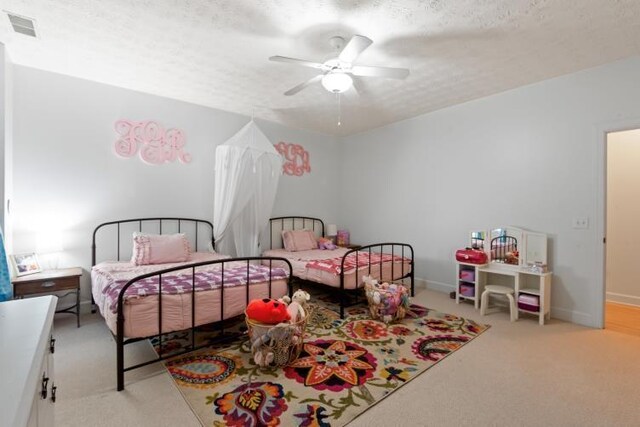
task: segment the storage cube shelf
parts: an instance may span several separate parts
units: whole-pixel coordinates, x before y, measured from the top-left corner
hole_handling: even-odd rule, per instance
[[[479,308],[479,292],[477,280],[479,276],[478,270],[482,265],[473,264],[461,262],[457,262],[456,275],[456,303],[460,303],[460,300],[465,300],[474,301],[474,308]]]
[[[544,324],[545,320],[550,318],[551,272],[538,273],[522,268],[506,268],[492,264],[484,264],[480,265],[461,262],[456,262],[456,304],[463,300],[469,300],[474,302],[474,307],[479,308],[481,295],[486,284],[498,284],[513,287],[515,295],[518,312],[537,316],[540,325]]]

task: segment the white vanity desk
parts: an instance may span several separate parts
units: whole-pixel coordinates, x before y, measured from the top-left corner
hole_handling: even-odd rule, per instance
[[[488,233],[482,230],[470,232],[469,247],[486,252],[486,264],[472,264],[456,261],[456,302],[463,300],[473,301],[476,309],[481,305],[481,297],[486,285],[499,285],[513,288],[517,309],[515,315],[516,320],[520,312],[529,313],[538,316],[540,325],[544,325],[545,319],[550,319],[550,305],[552,272],[541,272],[546,269],[547,261],[547,235],[511,226],[503,228],[494,228]],[[528,295],[535,296],[536,305],[529,305],[523,301],[522,306],[532,308],[531,310],[519,307],[519,299],[520,295]],[[523,296],[524,300],[530,299]]]
[[[545,319],[550,319],[550,307],[551,285],[552,272],[537,273],[523,267],[486,264],[477,268],[478,275],[476,295],[481,295],[484,290],[484,286],[488,284],[501,284],[509,286],[505,281],[511,281],[514,288],[516,302],[520,294],[538,295],[540,301],[539,312],[526,310],[518,307],[518,313],[523,312],[538,315],[540,325],[544,325]]]

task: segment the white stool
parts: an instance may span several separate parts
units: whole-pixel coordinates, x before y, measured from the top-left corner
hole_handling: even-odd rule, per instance
[[[480,307],[481,315],[485,315],[488,307],[488,303],[489,293],[497,294],[506,296],[509,302],[510,312],[510,319],[512,322],[516,320],[517,310],[514,297],[514,289],[509,287],[497,285],[486,285],[484,291],[481,296],[481,302]]]

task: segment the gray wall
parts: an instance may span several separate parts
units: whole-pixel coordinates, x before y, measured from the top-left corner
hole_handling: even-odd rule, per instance
[[[12,205],[14,217],[15,253],[35,251],[38,234],[45,230],[57,229],[61,232],[64,250],[59,265],[90,267],[91,232],[96,225],[107,220],[149,216],[185,216],[212,220],[214,181],[213,160],[216,146],[231,136],[249,121],[248,117],[20,66],[14,66],[14,95],[15,131],[14,173],[15,195]],[[337,148],[335,137],[290,129],[271,123],[259,122],[260,126],[272,142],[285,141],[303,145],[310,153],[313,173],[302,178],[282,176],[275,213],[318,214],[335,221],[337,206],[325,188],[338,188],[337,179],[327,172],[332,166]],[[116,136],[113,125],[117,119],[155,120],[164,126],[180,128],[185,132],[187,141],[185,149],[194,158],[190,164],[174,163],[155,166],[145,164],[138,158],[123,159],[114,154],[113,146]],[[83,298],[89,299],[88,278],[84,275]]]
[[[550,265],[554,272],[552,288],[552,316],[598,327],[600,320],[603,267],[602,244],[603,210],[600,204],[603,197],[604,139],[603,129],[624,121],[640,123],[640,84],[640,57],[629,59],[520,88],[349,137],[344,140],[340,224],[351,229],[355,241],[398,240],[412,243],[416,251],[416,275],[428,281],[430,287],[453,291],[455,278],[454,249],[466,246],[468,231],[513,225],[549,234]],[[590,218],[590,227],[585,230],[572,228],[572,218],[585,217]]]

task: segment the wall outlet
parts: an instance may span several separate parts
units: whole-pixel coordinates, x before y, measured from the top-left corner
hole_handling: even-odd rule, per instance
[[[572,219],[572,227],[575,229],[588,229],[589,227],[589,218],[587,217],[577,217]]]

